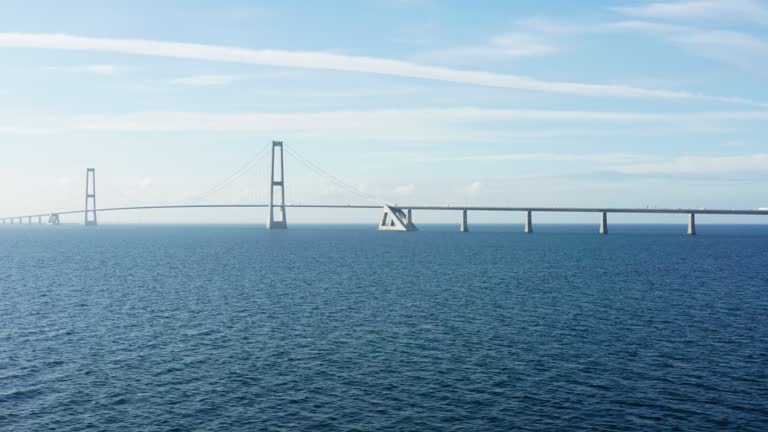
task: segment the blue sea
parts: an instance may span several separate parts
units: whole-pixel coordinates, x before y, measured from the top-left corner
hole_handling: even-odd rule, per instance
[[[534,235],[522,234],[520,226],[471,226],[472,232],[461,234],[456,226],[424,226],[416,233],[381,233],[371,226],[291,226],[289,230],[270,232],[260,226],[0,226],[0,430],[7,431],[596,431],[768,431],[768,226],[698,225],[699,236],[685,236],[686,226],[613,225],[609,236],[598,236],[596,226],[537,225]]]

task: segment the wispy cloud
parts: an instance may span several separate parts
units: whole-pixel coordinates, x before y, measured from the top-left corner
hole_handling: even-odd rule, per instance
[[[37,118],[34,123],[47,130],[104,131],[280,131],[291,130],[310,131],[327,130],[385,131],[393,131],[405,134],[415,130],[428,131],[438,137],[451,134],[457,130],[492,122],[529,124],[544,123],[551,125],[572,124],[663,124],[696,129],[718,123],[745,122],[764,122],[768,120],[768,111],[740,111],[673,113],[643,112],[581,111],[489,109],[488,108],[462,108],[384,109],[361,111],[316,111],[283,113],[265,112],[232,112],[228,113],[159,111],[116,114],[93,114],[45,119]],[[8,130],[27,130],[28,125],[6,124]]]
[[[696,31],[694,28],[687,26],[668,24],[648,21],[634,20],[629,21],[621,21],[609,23],[600,26],[605,30],[612,31],[619,30],[651,32],[655,33],[672,35],[677,34],[684,34]]]
[[[18,127],[4,126],[0,126],[0,135],[33,135],[50,133],[51,131],[49,129],[29,127]]]
[[[768,9],[764,8],[759,2],[752,0],[690,0],[688,1],[678,1],[658,2],[634,6],[627,6],[615,8],[616,11],[629,16],[648,18],[665,18],[680,19],[703,18],[720,20],[733,18],[748,21],[762,23],[768,23]]]
[[[0,47],[57,49],[135,54],[190,59],[301,68],[320,69],[378,74],[520,90],[592,96],[672,100],[706,100],[730,103],[764,104],[739,98],[704,95],[697,93],[651,89],[615,84],[600,84],[548,81],[521,76],[480,71],[471,71],[422,65],[398,60],[317,52],[258,50],[223,46],[144,40],[133,40],[97,38],[58,34],[0,33]]]
[[[531,17],[519,20],[515,23],[528,31],[542,34],[561,35],[565,35],[577,33],[588,33],[596,31],[600,31],[599,26],[583,24],[571,22],[566,22],[546,17]]]
[[[486,60],[493,61],[508,60],[523,57],[544,56],[553,54],[558,51],[556,46],[535,36],[521,33],[510,33],[492,37],[487,43],[479,45],[469,45],[433,51],[419,57],[426,60],[445,61],[449,62]]]
[[[631,162],[646,161],[650,158],[646,155],[642,155],[626,153],[575,154],[571,153],[508,153],[506,154],[476,155],[445,158],[435,158],[422,161],[435,162],[453,162],[476,161],[487,161],[498,162],[502,161],[523,162],[592,162],[610,164],[619,164]]]
[[[471,195],[473,195],[479,193],[482,188],[483,184],[482,182],[478,181],[473,181],[473,182],[466,186],[459,189],[459,192],[465,193]]]
[[[623,21],[605,25],[606,29],[636,31],[656,34],[698,56],[738,66],[744,69],[762,72],[768,71],[768,41],[743,32],[714,30],[706,30],[688,26],[676,25],[644,21]]]
[[[635,153],[605,153],[583,154],[555,153],[514,153],[510,154],[482,155],[429,160],[433,162],[448,161],[541,162],[575,162],[601,172],[609,171],[625,174],[637,174],[652,175],[656,174],[681,175],[746,174],[762,173],[768,175],[768,154],[735,155],[717,156],[699,156],[691,155],[681,156],[671,159],[666,159],[655,155]]]
[[[55,70],[77,72],[89,73],[96,74],[108,75],[116,73],[120,70],[119,66],[111,64],[87,64],[89,65],[67,66],[53,66],[48,69]]]
[[[635,19],[615,22],[584,24],[558,21],[548,18],[536,17],[517,21],[519,26],[530,32],[547,35],[551,38],[557,40],[575,35],[604,34],[615,32],[640,32],[655,35],[697,56],[737,66],[745,70],[762,73],[768,72],[768,40],[741,31],[705,29],[683,24]],[[724,1],[716,4],[721,5],[731,4]],[[639,18],[642,14],[628,14]]]
[[[175,84],[194,86],[208,86],[225,85],[237,81],[240,77],[229,75],[198,75],[196,76],[190,76],[177,78],[172,81]]]
[[[613,169],[618,172],[628,174],[684,174],[689,175],[751,173],[759,173],[768,174],[768,154],[754,154],[750,155],[726,156],[683,156],[671,161],[620,166]]]
[[[246,133],[264,136],[279,136],[289,140],[304,139],[332,139],[341,142],[400,142],[409,147],[419,144],[465,142],[515,144],[583,142],[587,136],[619,141],[624,137],[657,137],[679,132],[694,134],[718,134],[723,140],[732,139],[734,132],[754,129],[768,120],[768,111],[752,111],[677,113],[514,110],[469,108],[421,109],[409,108],[356,111],[244,112],[177,112],[169,111],[45,116],[26,116],[6,121],[0,127],[0,135],[51,134],[62,136],[89,133],[94,134],[176,132]],[[525,155],[511,154],[491,157],[523,160],[539,158],[585,158],[590,156],[537,153]],[[474,155],[475,160],[482,160],[485,155]]]
[[[747,52],[768,54],[768,41],[757,38],[748,34],[729,31],[698,31],[689,33],[680,36],[679,41],[695,46],[700,46],[709,48],[716,47],[730,50],[737,49],[743,52]]]
[[[404,195],[409,195],[413,194],[416,188],[417,187],[413,184],[405,184],[407,185],[402,185],[395,187],[394,192],[395,194]]]

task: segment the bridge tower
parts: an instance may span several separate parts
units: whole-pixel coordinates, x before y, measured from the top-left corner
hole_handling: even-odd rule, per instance
[[[287,224],[285,202],[284,162],[283,141],[272,141],[271,172],[269,211],[267,225],[267,229],[287,229]],[[280,153],[279,169],[280,173],[278,181],[275,170],[276,166],[275,155],[278,148]],[[275,189],[279,186],[279,204],[275,206]],[[275,219],[275,209],[279,210],[279,219]]]
[[[96,193],[96,187],[95,168],[87,168],[86,185],[85,203],[84,222],[84,226],[97,226]]]

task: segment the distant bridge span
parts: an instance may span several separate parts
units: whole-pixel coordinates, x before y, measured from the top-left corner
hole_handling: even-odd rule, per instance
[[[413,222],[412,211],[457,211],[462,213],[460,229],[463,233],[468,231],[467,215],[469,211],[490,212],[522,212],[526,214],[525,223],[525,232],[533,233],[532,212],[555,213],[601,213],[600,234],[608,234],[607,213],[640,214],[689,214],[689,234],[696,234],[695,214],[720,215],[759,215],[768,216],[768,210],[720,209],[649,208],[603,208],[571,207],[514,207],[492,206],[384,206],[385,216],[379,228],[386,231],[412,231],[416,229]],[[270,204],[191,204],[187,205],[153,205],[101,208],[94,210],[98,213],[111,212],[175,209],[247,208],[269,208]],[[59,216],[66,215],[84,214],[90,210],[77,210],[59,211],[2,218],[2,224],[13,223],[17,220],[20,225],[26,220],[30,225],[35,218],[39,224],[43,224],[43,218],[47,218],[48,223],[59,225]],[[382,209],[382,206],[370,205],[307,204],[285,204],[281,208],[330,209]]]
[[[184,205],[151,205],[122,207],[100,208],[94,210],[99,213],[108,212],[167,209],[193,209],[216,208],[268,208],[270,204],[188,204]],[[283,207],[304,208],[353,208],[378,209],[382,206],[366,205],[286,205]],[[18,216],[14,216],[13,219],[25,219],[30,218],[47,217],[53,213],[61,215],[83,214],[87,210],[76,210],[58,211],[43,213]],[[2,218],[5,219],[11,219],[13,218]]]
[[[622,213],[645,214],[692,214],[727,215],[763,215],[768,216],[768,210],[747,209],[661,208],[625,208],[595,207],[517,207],[495,206],[447,206],[391,205],[392,209],[428,211],[471,211],[494,212],[534,212],[557,213]],[[187,205],[153,205],[120,207],[100,208],[96,209],[97,213],[112,212],[150,210],[175,209],[237,208],[268,208],[270,204],[191,204]],[[309,204],[287,204],[281,207],[289,208],[348,209],[383,209],[378,205]],[[48,217],[52,214],[65,215],[83,214],[87,210],[77,210],[57,211],[0,218],[4,220]]]
[[[58,225],[62,215],[84,214],[85,226],[97,225],[97,214],[107,212],[179,209],[234,208],[269,208],[267,229],[287,229],[286,208],[343,209],[384,209],[384,214],[378,229],[384,231],[415,231],[416,227],[413,221],[412,211],[461,211],[460,231],[468,232],[468,212],[523,212],[525,216],[525,232],[533,233],[532,212],[559,213],[601,213],[600,234],[608,234],[607,213],[638,214],[688,214],[688,234],[696,235],[695,218],[697,214],[720,215],[757,215],[768,216],[768,209],[640,208],[580,207],[460,206],[400,205],[287,204],[285,204],[283,146],[282,142],[276,141],[272,143],[272,165],[270,185],[270,202],[265,204],[197,204],[151,205],[96,208],[96,191],[95,170],[90,167],[87,171],[85,208],[77,210],[55,211],[0,218],[3,224],[23,223],[25,219],[29,225],[36,218],[39,225],[43,223],[43,218],[47,218],[47,223]],[[279,150],[279,166],[275,162],[276,150]],[[279,180],[276,174],[276,166],[279,167]],[[274,193],[279,187],[279,194]]]

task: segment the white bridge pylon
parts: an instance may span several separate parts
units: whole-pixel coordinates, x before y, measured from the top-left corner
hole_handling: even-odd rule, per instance
[[[272,141],[270,192],[270,199],[268,209],[268,218],[266,226],[268,230],[281,229],[287,229],[287,222],[285,202],[285,179],[283,141]],[[275,158],[276,148],[280,150],[279,172],[280,170],[279,180],[276,179],[275,166],[276,168]],[[280,204],[275,205],[275,188],[280,187],[279,194]],[[279,211],[279,219],[275,219],[275,213],[276,207]]]
[[[84,226],[97,226],[98,224],[97,220],[96,193],[96,187],[95,168],[87,168],[86,183],[85,201],[84,222]]]
[[[412,213],[411,209],[404,210],[400,208],[393,207],[388,205],[384,205],[384,213],[378,229],[381,231],[400,231],[404,232],[411,231],[417,231],[417,228],[413,222]]]

